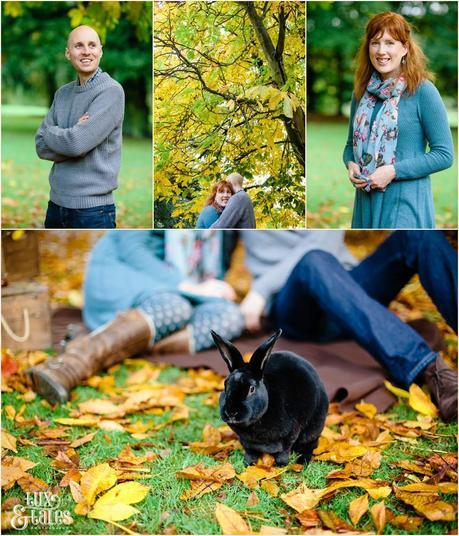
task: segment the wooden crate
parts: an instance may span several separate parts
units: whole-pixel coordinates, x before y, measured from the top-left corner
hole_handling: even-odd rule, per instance
[[[38,235],[39,231],[25,231],[19,240],[13,240],[11,231],[2,231],[2,279],[6,279],[8,282],[23,281],[35,277],[39,272],[39,239]]]
[[[2,347],[14,350],[35,350],[52,348],[51,332],[50,309],[48,298],[48,291],[46,287],[36,282],[16,282],[2,288]],[[9,335],[12,331],[14,336]]]

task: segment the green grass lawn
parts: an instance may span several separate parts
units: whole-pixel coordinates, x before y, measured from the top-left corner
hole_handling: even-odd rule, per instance
[[[2,119],[2,228],[42,228],[44,220],[49,194],[48,174],[53,163],[38,159],[35,151],[34,136],[42,118],[38,116],[22,116],[18,114],[7,115],[3,114]],[[119,177],[119,187],[115,192],[115,200],[117,208],[117,226],[124,228],[150,228],[152,220],[151,163],[151,144],[149,140],[123,138],[122,164]]]
[[[202,462],[207,466],[221,463],[210,456],[192,452],[187,444],[191,441],[201,441],[203,427],[207,424],[217,427],[222,425],[216,405],[203,404],[208,394],[186,395],[185,403],[190,409],[190,419],[170,424],[140,440],[125,432],[98,430],[95,438],[77,449],[80,456],[79,467],[83,470],[117,457],[124,446],[145,443],[145,447],[135,451],[138,456],[151,449],[161,457],[150,463],[151,471],[138,481],[151,487],[146,499],[135,505],[141,511],[130,519],[119,523],[141,534],[222,534],[215,517],[215,506],[219,501],[239,512],[255,532],[263,525],[288,529],[289,533],[296,534],[303,532],[293,510],[278,497],[273,497],[260,487],[254,490],[259,503],[251,505],[247,503],[252,491],[236,478],[224,484],[219,490],[185,501],[179,498],[190,486],[189,480],[177,478],[176,472],[190,465]],[[397,465],[400,460],[410,460],[435,453],[456,453],[457,424],[444,425],[440,423],[434,437],[413,439],[399,438],[383,451],[382,464],[371,477],[401,486],[413,482],[414,477]],[[46,534],[102,534],[113,533],[114,527],[105,522],[74,514],[75,503],[67,487],[56,488],[65,472],[51,465],[52,458],[46,456],[42,446],[24,445],[18,441],[18,453],[9,455],[20,456],[38,464],[28,472],[45,481],[61,499],[60,510],[69,510],[74,520],[72,525],[53,525],[46,528]],[[327,484],[325,476],[332,470],[342,466],[327,462],[313,461],[299,472],[287,471],[277,479],[281,494],[292,490],[303,482],[310,488],[324,488]],[[22,417],[27,420],[36,416],[49,421],[49,428],[54,427],[54,418],[67,417],[77,403],[97,397],[107,397],[88,386],[76,388],[72,402],[52,409],[44,406],[40,397],[27,404]],[[18,438],[33,438],[29,433],[38,430],[36,425],[23,426],[8,417],[5,409],[11,404],[18,412],[24,403],[16,392],[2,394],[2,427]],[[363,489],[351,488],[340,490],[333,498],[321,501],[319,509],[334,512],[349,524],[348,508],[350,501],[364,494]],[[383,534],[448,534],[456,528],[456,522],[425,521],[415,530],[408,532],[386,524]],[[385,506],[395,514],[415,515],[413,510],[396,499],[393,493],[385,499]],[[158,382],[174,384],[188,372],[169,367],[161,372]],[[391,409],[392,420],[416,419],[416,412],[405,405],[398,405]],[[153,420],[156,424],[168,420],[170,411],[160,415],[131,414],[127,418],[132,422]],[[239,449],[230,453],[228,460],[239,475],[244,469],[243,454]],[[114,373],[117,387],[124,385],[129,372],[137,369],[132,363],[128,368],[124,364]],[[3,502],[13,496],[24,503],[26,494],[16,484],[3,494]],[[66,427],[71,441],[97,428]],[[366,513],[357,525],[358,530],[374,532],[370,514]],[[43,528],[29,526],[27,534],[43,534]],[[448,502],[455,502],[455,495],[446,495],[441,498]],[[370,499],[370,507],[380,501]],[[18,533],[10,530],[3,533]]]
[[[308,122],[307,143],[307,193],[308,227],[323,228],[349,228],[351,224],[352,211],[354,199],[354,190],[347,177],[347,173],[342,160],[342,154],[347,135],[347,123],[329,122],[320,123],[316,122]],[[432,175],[432,187],[434,200],[436,223],[436,228],[457,228],[457,129],[453,130],[455,146],[455,163],[451,168],[436,174]]]

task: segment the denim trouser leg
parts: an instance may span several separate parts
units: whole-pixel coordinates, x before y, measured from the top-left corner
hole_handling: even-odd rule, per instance
[[[422,285],[450,327],[457,333],[458,319],[457,300],[458,290],[457,255],[448,242],[442,231],[398,231],[391,234],[377,249],[350,272],[352,276],[369,295],[384,305],[389,305],[414,274],[418,273]]]
[[[286,335],[294,338],[322,340],[329,324],[336,324],[342,332],[338,334],[352,337],[376,358],[388,371],[394,380],[401,385],[408,386],[416,377],[437,356],[421,337],[386,308],[386,304],[395,296],[416,270],[422,271],[421,280],[436,301],[443,297],[448,304],[442,308],[454,324],[453,306],[448,305],[455,300],[454,289],[449,287],[454,281],[454,263],[450,263],[449,244],[435,235],[430,238],[417,236],[416,232],[408,233],[399,232],[392,235],[368,260],[363,262],[349,274],[334,257],[326,252],[315,250],[305,255],[292,272],[286,284],[275,300],[272,311],[275,324],[283,329]],[[431,248],[435,248],[438,258],[419,258]],[[432,271],[436,278],[436,284],[432,278]],[[425,267],[429,263],[433,264],[432,268]],[[416,242],[411,246],[407,243],[412,241]]]

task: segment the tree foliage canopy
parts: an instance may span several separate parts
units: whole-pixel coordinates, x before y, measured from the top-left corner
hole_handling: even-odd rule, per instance
[[[155,225],[181,227],[194,225],[212,184],[231,172],[240,172],[246,179],[245,186],[253,200],[258,225],[280,227],[304,225],[304,169],[305,147],[304,84],[305,11],[304,2],[287,2],[167,2],[155,4],[154,19],[155,133],[155,197],[157,204]],[[166,207],[172,207],[168,217]]]

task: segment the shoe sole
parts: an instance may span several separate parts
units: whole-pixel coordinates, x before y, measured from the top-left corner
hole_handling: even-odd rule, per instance
[[[69,399],[69,392],[61,385],[52,380],[51,378],[41,371],[30,371],[29,375],[31,378],[36,392],[45,398],[49,402],[53,404],[59,403],[61,404],[66,403]]]

